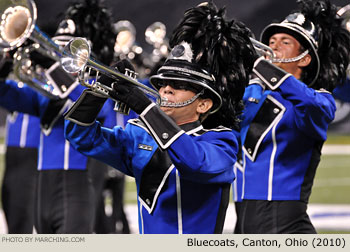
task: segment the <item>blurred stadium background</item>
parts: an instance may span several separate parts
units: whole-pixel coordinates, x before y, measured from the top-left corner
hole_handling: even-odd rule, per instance
[[[322,159],[318,169],[310,201],[309,213],[319,233],[350,233],[350,103],[337,101],[337,112],[336,117],[329,130],[329,137],[324,146]],[[152,48],[145,40],[144,32],[147,27],[154,22],[159,21],[165,24],[169,35],[185,10],[200,3],[200,0],[143,0],[131,0],[127,1],[117,0],[106,0],[104,5],[109,6],[116,21],[121,20],[129,20],[136,27],[136,43],[143,48],[145,53],[149,53]],[[214,0],[218,7],[226,6],[227,16],[244,22],[253,32],[257,38],[264,27],[271,22],[280,20],[296,7],[296,0],[281,0],[247,0],[243,1],[237,0]],[[49,35],[54,33],[63,12],[72,1],[68,0],[53,1],[41,0],[35,0],[38,10],[38,27]],[[127,214],[133,232],[137,233],[137,221],[136,190],[133,178],[127,177],[125,201]],[[0,108],[0,185],[2,180],[4,161],[3,157],[4,149],[4,131],[6,111]],[[232,233],[235,220],[234,207],[231,202],[228,212],[225,227],[225,233]],[[0,233],[6,233],[6,227],[0,206]],[[341,7],[349,4],[349,0],[331,0],[331,2]]]

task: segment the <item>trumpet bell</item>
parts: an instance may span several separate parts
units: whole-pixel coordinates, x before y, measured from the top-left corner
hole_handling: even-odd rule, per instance
[[[34,2],[23,0],[12,1],[10,0],[2,0],[2,4],[0,6],[1,19],[0,22],[0,51],[9,51],[22,45],[25,40],[30,37],[31,33],[35,28],[35,22],[37,18],[37,11]]]
[[[61,58],[61,62],[62,68],[66,71],[70,73],[76,73],[82,70],[88,62],[91,51],[91,48],[86,39],[82,38],[77,38],[69,41],[69,43],[64,47],[63,52],[63,57]]]

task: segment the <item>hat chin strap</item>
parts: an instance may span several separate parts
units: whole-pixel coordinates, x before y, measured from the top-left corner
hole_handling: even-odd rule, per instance
[[[309,53],[309,50],[305,50],[303,53],[297,56],[292,58],[278,59],[273,58],[271,61],[273,63],[289,63],[298,61],[304,57]]]
[[[162,107],[172,107],[176,108],[180,107],[184,107],[193,103],[200,95],[204,94],[204,88],[202,91],[195,95],[191,98],[185,101],[181,102],[175,102],[177,103],[172,102],[168,102],[168,99],[165,97],[161,97],[160,100],[161,101],[157,100],[157,104]]]

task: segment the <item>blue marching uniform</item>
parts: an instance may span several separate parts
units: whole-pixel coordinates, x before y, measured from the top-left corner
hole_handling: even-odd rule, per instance
[[[97,122],[89,126],[81,126],[70,121],[66,121],[66,136],[76,149],[82,153],[105,162],[126,174],[135,178],[137,184],[139,233],[209,233],[222,232],[227,207],[229,199],[229,188],[234,178],[233,167],[238,146],[236,138],[230,129],[220,128],[205,131],[199,121],[179,126],[182,130],[176,133],[162,131],[162,127],[156,129],[151,127],[149,129],[139,119],[129,120],[125,130],[118,126],[111,129],[104,128]],[[167,123],[160,121],[161,126]],[[148,118],[148,126],[152,119]]]
[[[86,169],[86,160],[88,159],[73,149],[64,138],[64,121],[62,115],[68,107],[72,104],[72,100],[68,99],[60,102],[59,106],[52,106],[52,110],[56,110],[53,115],[49,115],[46,117],[56,117],[47,123],[41,120],[41,129],[38,163],[38,170],[65,169],[63,170],[75,169],[82,170]],[[17,111],[35,116],[41,118],[46,114],[51,100],[28,87],[19,88],[16,81],[8,80],[0,86],[0,105],[10,111]],[[69,96],[75,99],[80,95],[80,90],[77,89]]]
[[[312,150],[319,149],[326,138],[328,124],[333,120],[336,107],[332,95],[327,91],[315,91],[290,75],[282,84],[279,92],[263,91],[260,85],[252,84],[247,89],[245,97],[246,111],[242,129],[243,154],[245,170],[244,175],[244,186],[243,199],[272,200],[301,200],[306,202],[311,192],[310,188],[315,171],[308,170],[313,156]],[[293,132],[290,125],[296,125]],[[251,98],[260,102],[250,102]],[[290,157],[297,157],[298,159],[293,161]],[[263,124],[262,128],[257,127]]]
[[[238,153],[237,154],[237,160],[234,165],[233,168],[235,176],[235,179],[232,184],[232,198],[234,203],[236,216],[236,224],[234,228],[233,233],[240,233],[239,229],[239,225],[237,225],[237,220],[241,217],[239,217],[242,199],[243,179],[243,166],[242,153],[242,149],[240,148]],[[234,131],[236,134],[237,139],[240,140],[240,134],[236,131]],[[240,146],[240,142],[239,140],[239,144]]]
[[[235,176],[235,179],[232,184],[232,196],[235,207],[236,219],[236,224],[234,228],[234,233],[240,233],[239,229],[239,225],[237,225],[237,220],[241,217],[239,217],[242,200],[243,179],[243,172],[242,159],[238,158],[237,162],[235,163],[233,168]]]
[[[54,101],[42,95],[26,86],[20,89],[15,81],[8,80],[0,85],[0,105],[10,111],[17,111],[40,117],[41,131],[38,155],[38,164],[37,169],[39,170],[38,185],[37,210],[36,222],[35,226],[38,233],[92,233],[93,208],[93,202],[92,197],[93,189],[86,170],[87,158],[75,150],[64,137],[64,120],[62,115],[65,111],[80,94],[81,90],[79,85],[69,96],[69,99]]]
[[[36,148],[39,146],[40,126],[40,121],[37,117],[26,114],[16,112],[12,112],[14,113],[8,115],[6,119],[6,126],[7,130],[6,135],[6,146],[9,146],[25,148]]]
[[[6,138],[5,167],[2,188],[2,204],[8,228],[8,233],[13,234],[33,233],[34,221],[35,198],[37,179],[37,149],[39,144],[40,128],[39,118],[25,114],[14,112],[7,115],[6,126]]]
[[[239,223],[242,232],[251,233],[270,232],[274,233],[293,232],[299,233],[315,231],[306,213],[307,204],[310,194],[317,166],[320,160],[321,150],[323,143],[326,139],[328,125],[333,120],[336,108],[334,99],[331,93],[325,90],[314,90],[284,71],[263,62],[254,70],[264,82],[264,84],[256,78],[252,80],[246,90],[244,96],[245,108],[241,125],[241,138],[243,153],[243,190],[242,195],[244,207]],[[269,214],[259,211],[259,204],[268,206],[270,210]],[[275,201],[275,205],[268,203]]]
[[[100,234],[113,233],[130,233],[128,221],[124,209],[124,201],[123,203],[125,179],[124,174],[113,168],[93,158],[88,158],[88,169],[94,186],[95,192],[96,216],[94,226],[94,233]],[[137,117],[137,115],[132,109],[128,115],[114,112],[115,101],[108,99],[99,115],[98,120],[102,123],[104,127],[111,128],[118,125],[124,128],[128,120]],[[111,208],[111,212],[107,214],[106,209],[107,203]]]

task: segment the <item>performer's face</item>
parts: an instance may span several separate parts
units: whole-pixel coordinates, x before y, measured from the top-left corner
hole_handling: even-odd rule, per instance
[[[275,52],[276,58],[281,59],[285,59],[292,58],[296,57],[301,54],[301,46],[299,42],[292,36],[288,34],[284,33],[277,33],[270,37],[269,42],[269,47]],[[299,79],[302,71],[302,67],[306,66],[304,61],[305,61],[307,57],[311,57],[308,55],[296,62],[284,63],[273,63],[287,72],[292,74],[298,79]]]
[[[161,106],[162,111],[166,113],[170,117],[179,125],[191,122],[198,121],[200,113],[204,113],[211,108],[213,102],[209,99],[205,99],[197,98],[194,102],[188,105],[181,107],[165,107]],[[161,97],[168,99],[168,102],[174,103],[183,102],[192,98],[196,93],[192,91],[183,89],[176,89],[169,85],[164,85],[159,89],[159,93]]]

